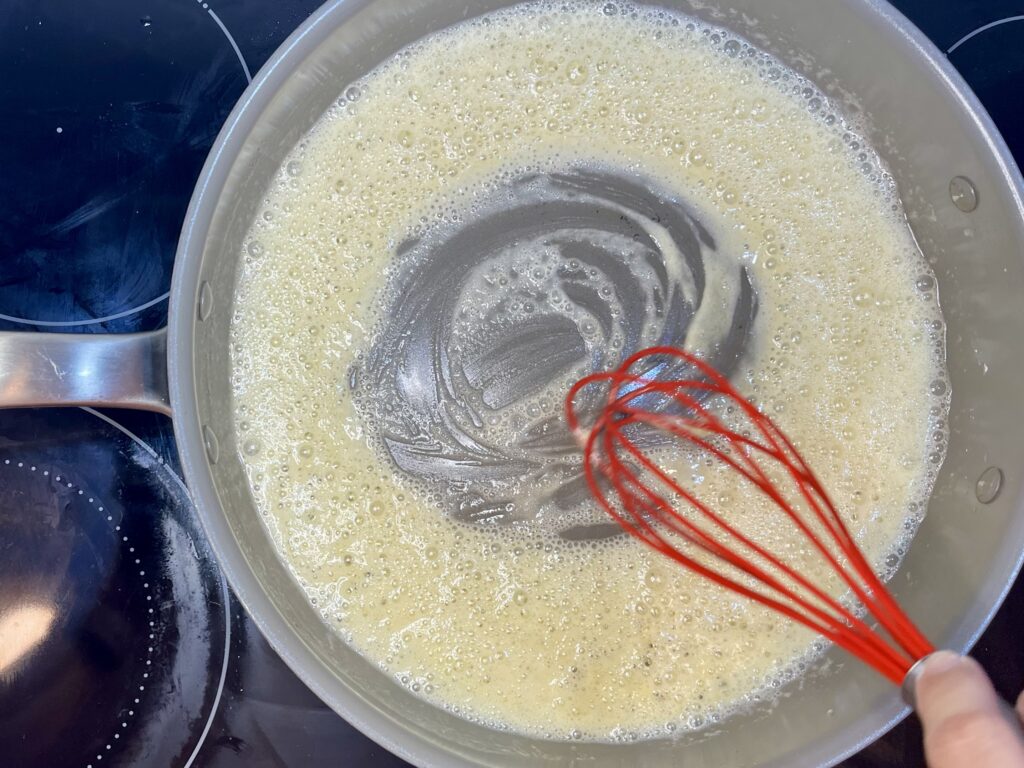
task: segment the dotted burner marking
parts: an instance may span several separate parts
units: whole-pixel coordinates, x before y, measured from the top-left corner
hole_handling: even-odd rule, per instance
[[[94,496],[86,496],[85,489],[77,488],[77,495],[97,513],[104,515],[107,522],[111,524],[114,532],[121,533],[120,542],[133,563],[147,603],[152,603],[153,597],[151,586],[141,560],[136,554],[136,548],[132,544],[128,535],[123,534],[121,523],[114,523],[114,518]],[[136,688],[137,693],[133,698],[133,706],[129,707],[125,718],[119,724],[118,729],[108,739],[103,747],[103,751],[95,754],[95,761],[99,764],[104,758],[104,753],[109,753],[122,737],[122,732],[126,730],[136,714],[135,707],[139,705],[153,666],[153,655],[155,647],[148,643],[144,660],[144,671]],[[70,490],[76,490],[75,484],[63,476],[22,461],[13,462],[9,459],[4,459],[4,465],[18,468],[45,477],[52,477],[52,481]],[[147,608],[149,632],[148,637],[151,644],[156,637],[156,609],[151,605]],[[87,763],[86,768],[94,768],[93,763]]]
[[[229,589],[223,573],[211,563],[211,576],[215,579],[219,600],[216,604],[223,612],[223,643],[219,670],[213,695],[202,730],[195,739],[193,748],[181,768],[190,768],[195,761],[209,733],[220,704],[225,685],[230,656],[231,638],[231,601]],[[186,503],[190,509],[194,506],[189,490],[180,476],[154,448],[137,434],[109,416],[90,407],[80,407],[81,410],[108,424],[127,437],[164,472],[181,494],[180,499]],[[184,527],[192,529],[192,553],[195,554],[197,544],[205,559],[210,557],[208,549],[196,539],[201,534],[193,518]],[[183,576],[179,568],[178,577]],[[204,638],[208,633],[202,632]]]

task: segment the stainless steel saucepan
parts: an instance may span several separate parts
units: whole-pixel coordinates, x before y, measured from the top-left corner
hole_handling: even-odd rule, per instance
[[[272,56],[229,116],[198,181],[180,236],[166,331],[120,336],[0,333],[0,406],[104,405],[155,410],[171,415],[189,487],[220,564],[243,604],[284,660],[332,708],[385,747],[419,765],[504,765],[567,762],[590,765],[829,766],[877,737],[906,713],[895,692],[874,673],[836,652],[772,707],[729,719],[711,733],[620,745],[545,742],[468,723],[415,697],[348,647],[322,621],[278,557],[253,503],[238,455],[238,436],[232,416],[228,343],[241,241],[281,161],[344,87],[414,40],[463,19],[507,5],[501,0],[333,0],[321,8]],[[662,3],[730,28],[772,52],[866,117],[870,137],[894,173],[916,236],[937,273],[948,330],[948,358],[953,390],[949,452],[924,523],[892,585],[898,598],[936,643],[963,650],[982,631],[1017,572],[1024,543],[1022,476],[1024,461],[1024,210],[1022,178],[983,108],[938,50],[892,8],[878,0],[692,0],[666,0]]]

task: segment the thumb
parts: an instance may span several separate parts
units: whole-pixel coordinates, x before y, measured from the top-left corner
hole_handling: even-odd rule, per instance
[[[1020,727],[1010,723],[1000,711],[1001,702],[982,668],[972,658],[959,656],[949,651],[938,651],[927,659],[915,689],[917,711],[923,725],[925,752],[929,768],[1024,768],[1024,743],[1021,739]]]

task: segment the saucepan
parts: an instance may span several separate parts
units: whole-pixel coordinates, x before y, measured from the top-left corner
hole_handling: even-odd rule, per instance
[[[539,740],[470,723],[416,697],[345,644],[321,619],[280,559],[256,510],[239,458],[239,438],[232,416],[228,344],[242,239],[285,155],[349,83],[412,41],[466,18],[508,5],[504,0],[336,0],[320,8],[270,59],[228,117],[197,182],[178,245],[166,330],[123,336],[0,333],[0,407],[83,405],[152,409],[171,416],[188,485],[220,565],[245,608],[285,661],[332,708],[383,746],[416,764],[450,766],[561,763],[604,765],[771,766],[829,766],[873,740],[907,713],[897,694],[873,672],[833,651],[773,703],[727,719],[712,731],[630,744],[565,743]],[[863,116],[869,136],[893,172],[914,233],[935,270],[948,328],[948,358],[953,394],[948,453],[924,522],[891,586],[902,604],[936,643],[961,650],[977,639],[1016,575],[1024,548],[1024,403],[1020,382],[1024,380],[1024,184],[1003,142],[974,95],[937,49],[894,9],[876,0],[663,0],[663,4],[733,29],[811,78],[844,107]]]

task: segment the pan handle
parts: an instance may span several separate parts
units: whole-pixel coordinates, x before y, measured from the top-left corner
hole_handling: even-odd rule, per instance
[[[110,335],[12,332],[0,332],[0,408],[36,407],[85,405],[147,410],[171,415],[168,391],[166,328],[148,332]]]

